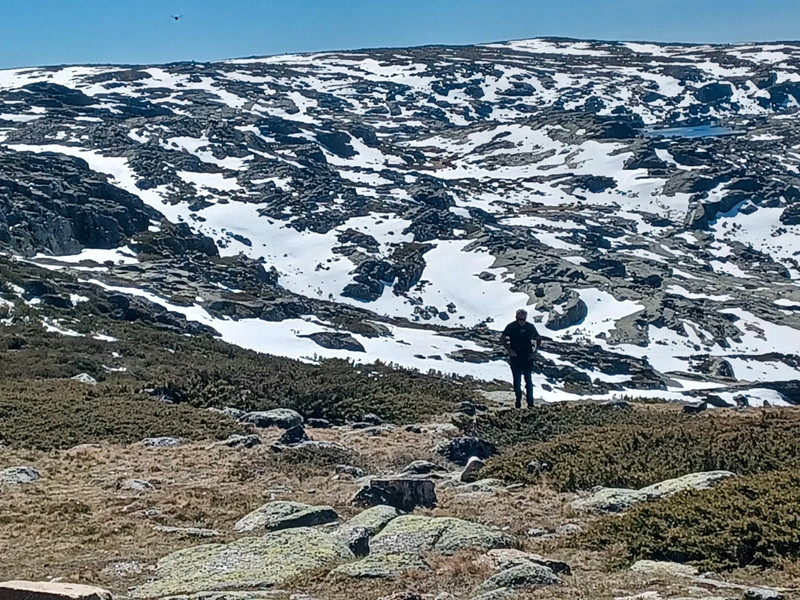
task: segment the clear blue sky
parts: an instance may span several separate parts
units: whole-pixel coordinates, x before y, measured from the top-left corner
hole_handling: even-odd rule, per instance
[[[800,0],[217,0],[0,0],[0,68],[26,66],[93,63],[157,63],[181,60],[207,61],[226,58],[323,50],[438,44],[466,44],[544,36],[555,36],[613,40],[638,40],[700,42],[731,42],[800,39]],[[170,16],[183,15],[177,22]]]

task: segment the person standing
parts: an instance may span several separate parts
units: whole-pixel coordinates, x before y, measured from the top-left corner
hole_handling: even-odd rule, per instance
[[[528,408],[533,407],[534,400],[533,395],[533,385],[531,376],[533,365],[534,355],[541,343],[541,339],[534,325],[527,321],[527,311],[523,309],[516,310],[515,320],[506,326],[500,338],[500,342],[505,348],[509,355],[515,394],[515,408],[521,408],[522,391],[521,386],[521,381],[524,375],[526,390],[526,400]]]

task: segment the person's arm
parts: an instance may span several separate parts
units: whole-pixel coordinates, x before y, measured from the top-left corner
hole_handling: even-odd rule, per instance
[[[535,326],[532,325],[533,329],[533,336],[532,336],[535,341],[535,346],[534,351],[537,352],[542,342],[543,337],[539,335],[537,330],[536,330]]]
[[[516,352],[511,348],[510,343],[510,337],[508,333],[508,328],[507,326],[501,335],[500,342],[506,350],[509,356],[516,357]]]

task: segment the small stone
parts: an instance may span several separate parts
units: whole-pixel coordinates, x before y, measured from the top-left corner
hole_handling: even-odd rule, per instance
[[[194,538],[199,538],[203,539],[217,537],[221,536],[221,533],[215,530],[202,528],[186,527],[156,526],[155,525],[154,530],[167,534],[179,537]]]
[[[407,465],[399,471],[399,475],[404,476],[422,476],[437,473],[441,474],[446,472],[446,469],[429,461],[421,460],[416,460]]]
[[[351,465],[335,465],[335,472],[338,474],[347,475],[355,479],[359,479],[366,476],[366,472],[362,469]]]
[[[537,587],[557,584],[560,581],[556,574],[549,568],[540,564],[526,563],[509,568],[494,575],[485,581],[478,589],[479,592],[484,593],[499,589],[515,589]]]
[[[785,596],[776,590],[765,588],[750,588],[745,591],[744,596],[744,600],[785,600]]]
[[[630,568],[630,570],[638,573],[659,576],[695,577],[699,571],[693,566],[666,561],[641,560],[634,563]]]
[[[154,437],[150,438],[146,438],[139,442],[140,445],[147,448],[171,448],[178,447],[181,443],[180,439],[173,437]]]
[[[256,434],[241,435],[237,434],[233,434],[221,443],[224,445],[233,448],[243,447],[244,448],[251,448],[262,443],[261,438]]]
[[[313,428],[324,429],[331,428],[332,424],[329,420],[320,418],[309,418],[306,422],[308,426]]]
[[[154,486],[147,480],[135,479],[128,479],[117,483],[117,489],[122,491],[145,492],[155,490]]]
[[[81,373],[77,375],[70,378],[75,381],[76,381],[90,385],[97,385],[97,380],[90,375],[86,373]]]
[[[474,482],[477,478],[478,473],[485,465],[484,461],[477,457],[471,457],[460,476],[460,480],[465,483]]]
[[[24,466],[20,466],[16,467],[11,467],[0,471],[0,484],[26,484],[34,482],[40,478],[40,473],[32,467]]]

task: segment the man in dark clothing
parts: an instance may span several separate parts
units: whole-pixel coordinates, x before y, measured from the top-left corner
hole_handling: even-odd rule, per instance
[[[541,343],[541,338],[533,325],[527,322],[527,311],[521,309],[516,312],[516,320],[508,324],[501,335],[500,342],[505,347],[509,354],[516,400],[515,404],[516,408],[520,408],[522,395],[521,380],[524,374],[526,389],[526,397],[527,405],[530,409],[534,404],[533,393],[533,385],[531,377],[534,355]]]

